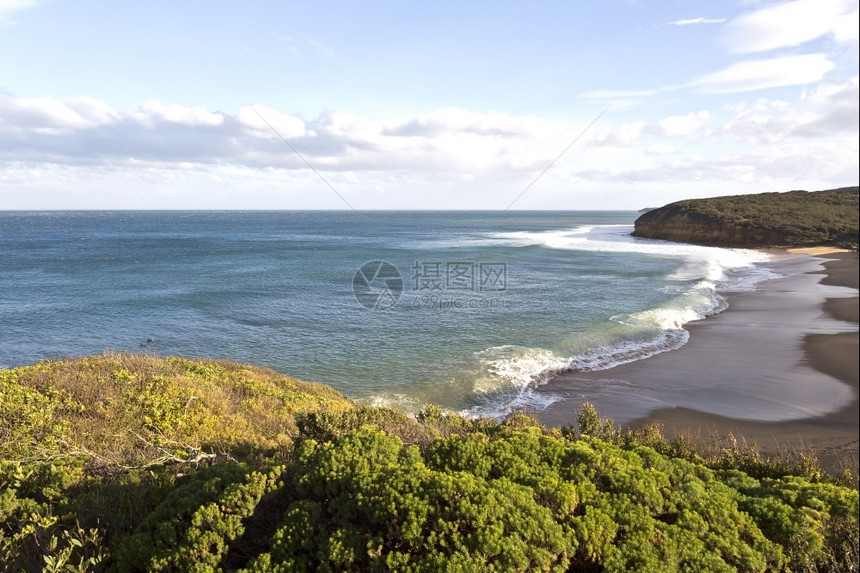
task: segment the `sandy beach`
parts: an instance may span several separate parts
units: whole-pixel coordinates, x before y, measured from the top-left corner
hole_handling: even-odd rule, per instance
[[[858,412],[858,253],[820,250],[778,251],[771,266],[781,277],[761,283],[755,292],[727,293],[728,311],[687,325],[691,339],[680,349],[603,371],[562,374],[540,388],[562,398],[539,415],[544,423],[553,427],[575,422],[577,409],[584,400],[593,403],[601,414],[628,428],[658,423],[668,438],[683,432],[697,436],[701,447],[726,442],[729,435],[756,447],[765,455],[799,450],[816,455],[824,468],[837,471],[844,462],[857,465],[860,423]]]

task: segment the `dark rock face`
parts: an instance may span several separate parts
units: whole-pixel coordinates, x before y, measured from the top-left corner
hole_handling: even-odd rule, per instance
[[[758,228],[747,222],[735,222],[723,221],[711,216],[693,213],[688,213],[673,205],[650,211],[639,217],[635,222],[634,236],[706,245],[739,247],[785,245],[790,243],[783,234],[773,229]]]

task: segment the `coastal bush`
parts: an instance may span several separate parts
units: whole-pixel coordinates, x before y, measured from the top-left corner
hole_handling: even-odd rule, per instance
[[[401,412],[386,408],[359,406],[351,410],[330,412],[326,411],[316,411],[299,414],[296,419],[299,435],[304,438],[323,442],[339,440],[349,432],[367,425],[373,425],[387,432],[400,437],[411,444],[425,444],[431,442],[434,436],[432,429]]]
[[[299,445],[293,484],[298,499],[288,507],[282,524],[273,536],[271,549],[250,562],[246,571],[343,571],[366,570],[434,571],[456,563],[455,571],[562,571],[603,567],[606,571],[751,570],[779,569],[785,561],[780,546],[765,537],[750,516],[738,511],[731,489],[720,484],[708,470],[681,464],[681,468],[650,450],[645,458],[660,462],[662,469],[643,461],[639,455],[598,440],[572,442],[536,432],[518,431],[494,439],[481,433],[437,439],[426,456],[370,426],[351,432],[337,443],[308,440]]]
[[[230,463],[216,465],[194,473],[190,480],[173,491],[145,518],[133,534],[118,540],[111,570],[119,572],[201,571],[215,571],[233,541],[244,533],[244,520],[251,515],[262,497],[274,489],[284,466],[276,466],[265,471],[252,470],[247,464]]]
[[[812,463],[779,463],[761,459],[756,451],[736,444],[712,457],[701,457],[690,439],[665,440],[656,427],[624,432],[586,403],[579,414],[577,428],[547,429],[532,415],[518,413],[501,422],[464,418],[427,406],[414,418],[389,409],[355,406],[332,391],[247,365],[141,355],[111,354],[0,371],[0,571],[607,571],[856,571],[858,567],[858,490],[828,476]]]
[[[26,463],[5,461],[0,462],[0,564],[3,571],[53,571],[80,570],[87,571],[101,563],[105,555],[102,548],[104,532],[97,527],[84,530],[69,507],[75,503],[66,496],[69,490],[84,479],[84,458],[56,459],[53,463]]]
[[[57,452],[63,440],[68,437],[69,427],[67,420],[54,415],[58,410],[62,410],[68,401],[67,397],[61,393],[48,389],[44,391],[22,384],[19,377],[42,370],[43,364],[22,369],[0,371],[0,421],[0,459],[16,459],[27,458],[38,455],[50,455]]]
[[[530,490],[504,478],[491,482],[464,471],[435,471],[424,462],[417,447],[404,447],[399,438],[391,437],[369,426],[349,433],[341,442],[320,444],[313,440],[302,442],[297,452],[297,469],[293,484],[299,499],[288,507],[282,524],[273,537],[271,550],[252,561],[246,571],[344,571],[367,570],[423,571],[440,570],[493,571],[561,571],[566,561],[565,531],[547,508],[535,503]]]
[[[267,369],[226,362],[198,361],[181,358],[162,359],[143,354],[109,353],[101,356],[42,362],[35,365],[0,371],[0,453],[4,459],[48,459],[62,452],[82,452],[105,471],[121,470],[169,461],[199,460],[202,455],[240,455],[259,449],[287,450],[298,433],[295,416],[316,411],[335,413],[356,408],[346,398],[326,386],[297,381]]]

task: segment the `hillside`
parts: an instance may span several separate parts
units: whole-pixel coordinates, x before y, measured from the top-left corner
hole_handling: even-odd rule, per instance
[[[267,369],[221,361],[111,353],[0,371],[0,571],[589,571],[835,571],[858,570],[858,497],[855,475],[827,476],[808,458],[764,460],[752,449],[732,447],[701,458],[687,437],[666,441],[656,428],[625,432],[584,404],[576,428],[547,429],[522,413],[502,422],[448,415],[429,405],[415,419],[393,410],[358,406],[325,386],[301,382]]]
[[[839,189],[813,192],[797,191],[719,197],[679,201],[644,213],[635,222],[634,236],[716,246],[743,247],[835,245],[857,248],[858,240],[858,211],[860,207],[858,186]]]

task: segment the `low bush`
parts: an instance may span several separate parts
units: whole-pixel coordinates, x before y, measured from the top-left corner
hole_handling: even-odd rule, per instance
[[[532,416],[519,413],[502,422],[464,419],[428,405],[415,419],[393,410],[356,406],[331,391],[239,364],[112,354],[0,372],[0,571],[247,571],[858,571],[858,489],[824,473],[809,459],[797,463],[763,460],[755,450],[736,445],[704,458],[689,439],[666,441],[656,427],[624,431],[587,404],[580,410],[577,428],[546,429]],[[211,425],[191,431],[187,424],[197,399],[211,418]],[[255,418],[259,404],[278,404],[281,426],[271,417]],[[109,439],[97,433],[98,423],[121,435]]]

